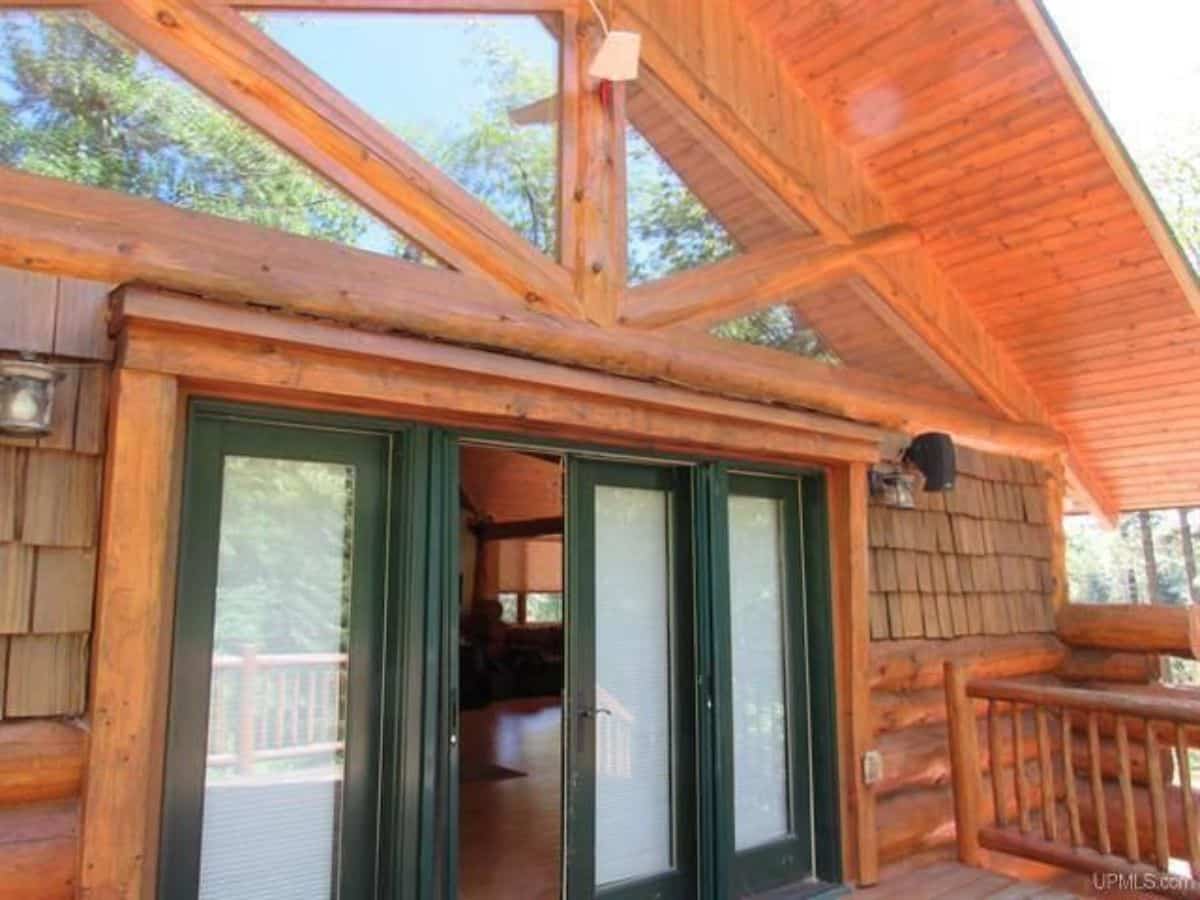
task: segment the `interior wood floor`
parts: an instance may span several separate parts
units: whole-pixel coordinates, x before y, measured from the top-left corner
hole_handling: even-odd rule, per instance
[[[462,711],[460,729],[460,761],[477,765],[494,764],[525,772],[526,776],[497,781],[472,781],[460,785],[459,852],[459,900],[556,900],[560,895],[562,796],[561,767],[561,706],[558,698],[531,698],[494,703],[482,709]]]
[[[1069,900],[1080,896],[1051,885],[1022,882],[1010,877],[983,869],[966,866],[956,861],[945,861],[911,871],[871,888],[856,891],[855,896],[869,900],[968,900]]]

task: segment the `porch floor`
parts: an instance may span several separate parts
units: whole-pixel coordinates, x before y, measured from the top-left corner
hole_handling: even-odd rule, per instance
[[[955,861],[944,861],[900,875],[874,887],[856,891],[854,895],[867,900],[941,900],[1026,900],[1033,897],[1039,900],[1070,900],[1079,896],[1052,885],[1022,882],[1010,877],[983,869],[967,866]]]

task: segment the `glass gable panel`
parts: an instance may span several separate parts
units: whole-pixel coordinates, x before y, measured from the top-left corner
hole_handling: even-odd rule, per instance
[[[544,253],[556,250],[558,164],[556,95],[558,90],[559,54],[557,40],[536,16],[352,12],[348,13],[254,12],[248,18],[264,32],[351,101],[402,138]]]
[[[630,284],[644,283],[782,240],[813,233],[810,225],[789,210],[713,136],[649,69],[644,66],[637,82],[628,83],[626,96],[627,244]]]
[[[714,325],[710,330],[713,335],[727,340],[780,350],[828,364],[862,371],[907,383],[916,383],[946,388],[965,394],[973,393],[965,381],[947,365],[913,332],[888,311],[886,303],[859,277],[849,279],[788,297],[782,301]]]
[[[91,15],[76,11],[8,11],[0,13],[0,163],[21,170],[161,201],[170,205],[436,265],[436,261],[413,243],[393,231],[283,151]]]
[[[714,335],[724,339],[776,349],[835,365],[840,365],[841,361],[833,351],[827,347],[819,334],[806,324],[800,313],[792,305],[784,303],[775,305],[718,325],[711,330]]]

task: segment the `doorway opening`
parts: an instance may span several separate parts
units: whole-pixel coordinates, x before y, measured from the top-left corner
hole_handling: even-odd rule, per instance
[[[461,900],[557,900],[562,890],[564,621],[564,459],[556,454],[464,444],[460,451],[460,473],[459,757],[458,886]]]

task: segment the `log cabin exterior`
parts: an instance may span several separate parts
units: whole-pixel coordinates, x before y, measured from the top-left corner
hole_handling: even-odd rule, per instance
[[[642,74],[630,84],[597,83],[586,74],[603,34],[590,5],[574,0],[101,0],[0,3],[0,11],[82,12],[163,64],[441,263],[429,266],[7,167],[0,172],[0,351],[35,355],[63,371],[47,436],[0,438],[0,897],[197,897],[196,875],[171,848],[199,840],[178,757],[182,662],[192,646],[198,515],[205,421],[367,432],[402,449],[395,488],[403,602],[410,643],[399,651],[405,754],[379,795],[393,805],[392,856],[372,889],[342,887],[342,896],[438,897],[453,891],[457,776],[454,621],[463,598],[502,590],[494,556],[456,539],[463,485],[491,523],[558,518],[568,545],[609,464],[686,471],[696,637],[697,715],[688,732],[697,808],[674,824],[688,850],[662,896],[726,898],[769,890],[900,884],[914,865],[944,866],[949,857],[1023,877],[1049,874],[1019,861],[1122,872],[1112,847],[1140,874],[1200,855],[1185,765],[1167,811],[1159,743],[1185,757],[1195,713],[1153,684],[1157,654],[1196,655],[1173,618],[1137,629],[1066,604],[1063,510],[1097,514],[1199,502],[1196,384],[1186,374],[1200,336],[1200,291],[1192,271],[1035,0],[815,4],[792,0],[625,0],[603,5],[614,26],[642,35]],[[556,243],[548,254],[242,16],[277,11],[531,15],[556,36],[560,79],[554,102],[523,114],[557,121]],[[798,534],[781,545],[798,573],[795,603],[808,606],[806,657],[786,656],[788,716],[808,708],[805,773],[785,759],[784,782],[812,789],[788,808],[809,846],[802,864],[755,856],[734,837],[735,763],[728,727],[730,554],[724,505],[746,477],[790,483]],[[631,283],[626,158],[628,127],[648,143],[727,233],[737,253],[695,268]],[[485,500],[458,469],[459,448],[494,444],[561,457],[566,510],[536,507],[531,489]],[[950,434],[957,448],[958,483],[900,510],[869,494],[869,471],[926,431]],[[838,359],[838,365],[713,336],[714,326],[787,303]],[[565,896],[594,896],[597,863],[572,856],[597,825],[566,798]],[[1073,740],[1083,799],[1056,794],[1047,753]],[[596,653],[572,638],[569,611],[564,716],[600,709],[572,694],[573,668]],[[568,558],[564,582],[567,610],[591,585]],[[568,754],[597,739],[566,724]],[[1049,829],[1061,801],[1066,851]]]

